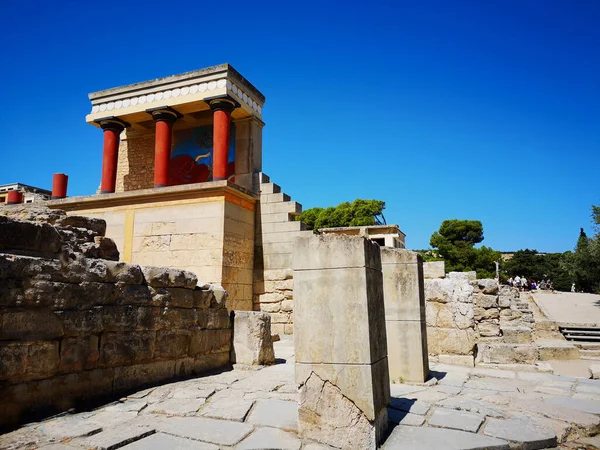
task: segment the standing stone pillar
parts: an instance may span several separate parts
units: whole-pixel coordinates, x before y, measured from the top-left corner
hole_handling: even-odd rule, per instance
[[[227,173],[230,129],[230,124],[231,114],[237,106],[234,100],[227,98],[220,98],[210,101],[210,107],[213,112],[213,180],[224,180],[228,178],[228,175],[234,175]]]
[[[390,399],[381,262],[379,246],[365,238],[330,235],[318,235],[297,238],[294,243],[293,257],[294,277],[294,305],[295,378],[299,388],[299,433],[301,437],[315,440],[341,449],[376,449],[387,427],[387,405]]]
[[[423,383],[427,378],[429,372],[426,329],[423,266],[422,257],[418,253],[406,250],[381,247],[381,253],[384,291],[385,314],[388,350],[389,374],[392,382],[414,381]]]

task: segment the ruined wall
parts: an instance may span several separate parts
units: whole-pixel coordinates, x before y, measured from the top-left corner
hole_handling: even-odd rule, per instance
[[[85,256],[100,252],[103,231],[104,221],[65,215],[62,211],[48,210],[27,214],[26,208],[0,207],[0,215],[17,216],[25,221],[0,216],[0,399],[0,426],[16,424],[36,414],[48,414],[66,410],[86,401],[116,394],[180,376],[188,376],[228,365],[231,345],[231,329],[229,316],[225,306],[225,290],[207,284],[198,286],[194,273],[172,269],[145,267]]]
[[[294,239],[299,236],[313,235],[312,231],[307,231],[303,223],[294,219],[302,212],[302,206],[283,193],[278,185],[271,183],[266,175],[260,173],[260,203],[257,207],[256,214],[254,274],[254,309],[270,313],[272,332],[279,334],[293,334],[293,289],[292,250]]]
[[[227,306],[229,310],[252,310],[253,298],[254,235],[255,205],[256,199],[241,190],[225,186],[223,181],[185,186],[176,186],[139,193],[128,193],[112,196],[71,198],[50,203],[51,207],[66,208],[70,214],[79,214],[105,220],[107,225],[106,235],[115,241],[121,252],[121,261],[140,265],[165,266],[194,272],[202,282],[219,284],[229,291]]]
[[[491,279],[483,279],[477,280],[475,272],[451,272],[444,278],[425,279],[425,286],[427,330],[429,353],[441,362],[469,365],[473,365],[475,361],[487,363],[504,363],[535,362],[537,358],[533,345],[520,346],[520,344],[531,344],[531,326],[533,315],[527,302],[521,301],[518,290],[506,286],[500,287],[496,281]],[[514,344],[519,344],[517,349]]]

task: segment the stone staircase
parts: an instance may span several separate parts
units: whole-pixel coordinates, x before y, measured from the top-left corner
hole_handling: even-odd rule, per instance
[[[566,340],[560,332],[557,324],[547,320],[543,320],[536,310],[535,304],[525,292],[518,295],[505,288],[500,292],[501,298],[510,298],[510,307],[501,311],[500,320],[501,336],[492,338],[480,339],[477,348],[477,362],[481,364],[534,364],[539,361],[580,359],[580,349],[573,343]],[[598,348],[589,349],[589,354],[600,355],[600,328],[597,333]]]
[[[265,173],[259,173],[257,181],[260,194],[260,203],[257,209],[255,243],[254,300],[253,309],[271,313],[272,329],[273,334],[293,334],[293,290],[292,253],[293,241],[297,237],[313,231],[306,231],[306,225],[295,219],[302,213],[302,204],[292,200],[290,196],[282,192],[280,186],[272,182],[270,178]]]

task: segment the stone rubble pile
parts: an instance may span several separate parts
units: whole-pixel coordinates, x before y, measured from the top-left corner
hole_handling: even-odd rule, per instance
[[[229,315],[225,307],[226,292],[220,287],[199,283],[192,272],[158,267],[142,267],[115,261],[118,253],[112,241],[103,237],[106,225],[103,220],[67,216],[64,212],[37,207],[0,207],[0,399],[0,426],[14,425],[34,415],[64,411],[78,404],[181,376],[189,376],[229,365],[232,332]]]

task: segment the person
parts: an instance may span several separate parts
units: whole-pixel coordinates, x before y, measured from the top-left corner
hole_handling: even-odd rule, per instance
[[[521,277],[521,279],[522,291],[523,291],[527,290],[528,286],[528,281],[525,277]]]
[[[533,281],[532,279],[531,284],[531,290],[537,290],[537,285],[534,279]]]
[[[508,282],[507,280],[508,285],[512,287],[513,285],[513,280],[512,275],[508,280]]]
[[[575,283],[572,283],[571,290],[571,292],[574,292],[572,293],[576,292]]]
[[[521,285],[521,278],[517,275],[514,279],[514,287],[518,288],[520,291]]]

